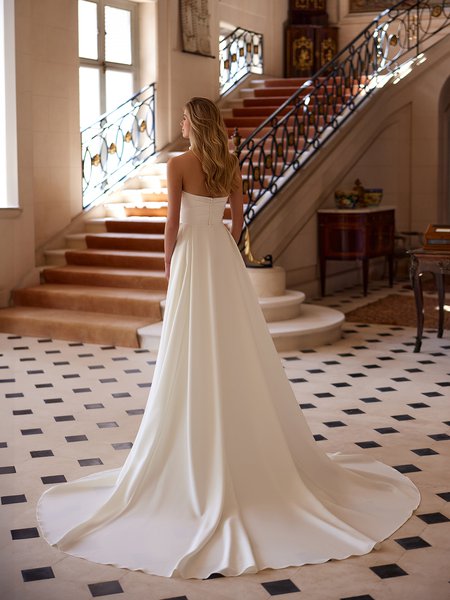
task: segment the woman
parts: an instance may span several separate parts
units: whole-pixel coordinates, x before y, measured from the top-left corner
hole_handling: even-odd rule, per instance
[[[418,490],[409,479],[384,464],[356,455],[325,454],[317,445],[300,410],[276,352],[237,247],[242,224],[242,193],[237,159],[229,153],[226,132],[218,108],[205,98],[194,98],[186,104],[182,124],[183,136],[190,139],[191,149],[168,163],[169,208],[165,237],[166,276],[170,279],[160,347],[149,399],[136,440],[122,468],[104,471],[49,489],[39,500],[38,519],[45,539],[65,552],[94,561],[166,576],[204,578],[213,573],[232,575],[343,558],[366,553],[403,524],[420,502]],[[229,200],[232,213],[231,234],[223,223],[223,210]]]

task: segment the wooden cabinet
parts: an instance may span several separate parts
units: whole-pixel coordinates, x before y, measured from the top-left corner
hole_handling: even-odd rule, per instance
[[[349,260],[358,259],[362,260],[363,272],[363,285],[364,295],[367,295],[368,283],[368,259],[386,255],[388,260],[389,270],[389,284],[393,285],[393,268],[395,225],[395,209],[391,207],[377,207],[364,209],[324,209],[318,211],[319,262],[320,268],[321,293],[325,296],[326,260]]]
[[[335,27],[324,27],[312,25],[288,25],[286,28],[285,38],[286,42],[286,77],[307,77],[311,76],[329,62],[337,52],[337,41],[338,29]]]

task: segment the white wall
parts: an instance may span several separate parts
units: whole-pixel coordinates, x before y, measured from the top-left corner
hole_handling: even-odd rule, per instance
[[[69,224],[71,220],[81,210],[81,177],[78,96],[77,0],[47,0],[43,3],[32,0],[15,0],[16,76],[19,205],[21,210],[17,212],[0,212],[0,305],[8,303],[9,292],[14,286],[36,281],[35,262],[35,249]]]
[[[161,148],[178,137],[180,133],[180,121],[184,103],[193,96],[204,96],[216,101],[219,97],[219,66],[218,59],[219,25],[222,20],[232,25],[251,29],[264,34],[264,55],[265,75],[283,76],[283,23],[287,18],[287,0],[210,0],[210,30],[213,53],[216,59],[182,52],[182,48],[178,0],[159,0],[157,7],[158,12],[157,39],[158,54],[157,59],[157,127],[158,147]]]

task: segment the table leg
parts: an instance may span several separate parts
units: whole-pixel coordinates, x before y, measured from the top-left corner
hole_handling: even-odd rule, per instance
[[[368,288],[368,272],[369,262],[367,258],[363,258],[362,260],[363,276],[363,292],[364,296],[367,296]]]
[[[420,274],[416,273],[413,278],[412,283],[414,294],[416,306],[417,320],[417,328],[416,341],[415,345],[414,352],[419,352],[421,348],[424,320],[423,298],[422,283]]]
[[[444,277],[443,273],[434,273],[435,280],[438,296],[439,315],[438,326],[438,338],[442,338],[443,334],[444,324],[444,312],[445,296]]]

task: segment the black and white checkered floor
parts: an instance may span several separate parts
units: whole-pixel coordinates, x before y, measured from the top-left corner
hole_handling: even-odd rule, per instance
[[[1,401],[0,450],[1,514],[0,535],[2,558],[0,592],[1,600],[78,600],[116,595],[131,600],[266,600],[273,597],[312,600],[442,600],[450,598],[450,337],[447,331],[440,341],[433,332],[426,332],[421,354],[412,353],[415,331],[411,328],[346,323],[342,340],[332,345],[282,355],[285,369],[317,440],[328,452],[367,453],[405,473],[416,483],[422,494],[422,503],[414,516],[376,551],[361,557],[231,578],[213,578],[204,581],[168,579],[92,563],[58,552],[40,537],[35,523],[35,503],[45,487],[102,469],[121,466],[134,439],[147,398],[156,356],[147,351],[20,337],[0,333],[0,393]],[[382,286],[363,300],[358,291],[348,290],[322,301],[348,310],[389,292]]]

